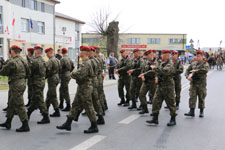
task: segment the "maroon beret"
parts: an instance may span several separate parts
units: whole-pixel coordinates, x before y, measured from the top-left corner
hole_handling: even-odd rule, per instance
[[[137,48],[133,50],[133,53],[141,51]]]
[[[91,51],[95,52],[96,50],[94,47],[94,46],[89,47],[91,48]]]
[[[45,48],[45,53],[49,53],[47,52],[54,50],[51,48],[47,48],[46,50]]]
[[[147,54],[153,53],[153,50],[148,50],[144,52],[144,55],[149,55]]]
[[[68,50],[66,48],[62,48],[62,52],[66,52],[67,54]]]
[[[121,49],[120,52],[120,53],[124,53],[126,50],[125,49]]]
[[[157,53],[157,51],[155,50],[151,50],[154,52],[152,53]]]
[[[171,53],[171,51],[169,50],[164,49],[166,50],[162,50],[162,53]]]
[[[178,54],[178,52],[176,51],[172,51],[172,54]]]
[[[91,51],[91,47],[87,46],[80,46],[80,51]]]
[[[27,51],[34,51],[34,48],[28,48]]]
[[[203,55],[201,54],[204,54],[204,51],[197,51],[196,53],[197,55],[199,54]]]
[[[39,46],[35,46],[34,49],[34,50],[38,50],[39,49],[43,50],[43,48]]]
[[[10,47],[11,50],[20,49],[18,50],[22,51],[22,48],[16,45],[12,45],[14,46]]]
[[[96,50],[100,48],[97,46],[91,46]]]

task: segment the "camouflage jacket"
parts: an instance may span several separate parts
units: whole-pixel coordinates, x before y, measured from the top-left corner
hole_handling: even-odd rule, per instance
[[[32,62],[31,71],[32,77],[34,80],[38,80],[39,79],[44,80],[46,76],[46,63],[43,58],[42,56],[37,56],[39,57],[35,57]]]
[[[53,56],[54,57],[49,58],[49,59],[46,64],[47,69],[46,72],[46,78],[50,78],[54,76],[55,75],[57,75],[60,71],[61,73],[61,67],[60,62],[57,58]]]
[[[190,74],[192,74],[192,82],[196,82],[199,83],[204,82],[205,84],[207,76],[207,75],[209,68],[209,66],[207,62],[203,61],[199,62],[195,61],[196,62],[191,63],[187,69],[185,73],[186,78],[188,78]],[[197,70],[197,72],[192,73],[190,71],[193,70]]]
[[[141,73],[141,71],[144,65],[145,64],[143,59],[140,57],[139,56],[136,60],[135,57],[132,61],[131,69],[135,69],[134,70],[132,74],[131,73],[132,77],[138,77]]]
[[[117,70],[118,68],[118,72],[120,76],[118,77],[122,78],[123,76],[127,77],[128,75],[127,71],[131,69],[132,65],[132,63],[129,57],[128,56],[124,59],[122,58],[118,63],[116,67]]]
[[[103,73],[104,67],[104,60],[98,56],[95,56],[96,60],[97,59],[99,71],[98,72],[99,75]]]
[[[156,73],[157,72],[150,67],[150,66],[155,65],[153,66],[157,66],[157,60],[155,59],[151,60],[153,61],[148,61],[145,66],[142,70],[141,72],[144,73],[145,81],[147,82],[148,81],[152,81],[153,80],[154,82],[156,74]]]
[[[179,60],[178,58],[174,63],[173,61],[173,65],[175,70],[174,78],[179,77],[177,76],[181,76],[179,75],[182,74],[184,70],[183,66]]]
[[[94,73],[91,63],[90,59],[85,60],[87,61],[83,61],[83,63],[82,63],[80,68],[75,72],[72,72],[71,75],[72,78],[75,79],[78,84],[79,85],[88,84],[92,84],[92,80],[95,75],[94,74]]]
[[[61,66],[61,70],[60,74],[64,74],[72,72],[74,69],[74,64],[72,60],[67,56],[65,56],[61,58],[60,61]]]

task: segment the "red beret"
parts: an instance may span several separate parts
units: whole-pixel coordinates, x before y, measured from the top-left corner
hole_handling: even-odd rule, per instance
[[[16,45],[12,45],[14,46],[10,47],[11,50],[20,49],[18,50],[22,51],[22,48]]]
[[[121,53],[125,52],[126,50],[125,49],[121,49],[120,52]]]
[[[98,49],[100,48],[97,46],[92,46],[95,50]]]
[[[147,54],[153,53],[153,50],[148,50],[144,52],[144,55],[149,55]]]
[[[171,51],[169,50],[162,50],[162,53],[171,53]]]
[[[134,48],[133,53],[141,51],[138,49],[139,48],[135,49]]]
[[[28,48],[27,51],[34,51],[34,48]]]
[[[151,50],[154,52],[152,53],[157,53],[157,51],[155,50]]]
[[[45,48],[45,53],[49,53],[47,52],[54,50],[51,48],[47,48],[46,50]]]
[[[62,52],[66,52],[67,54],[68,50],[66,48],[62,48]]]
[[[43,50],[43,48],[39,46],[35,46],[34,49],[35,50],[39,49]]]
[[[91,47],[87,46],[80,46],[80,51],[91,51]]]
[[[196,53],[197,55],[200,54],[204,54],[204,51],[197,51]]]
[[[91,48],[91,51],[95,52],[96,50],[94,47],[94,46],[89,47]]]
[[[178,54],[178,52],[176,51],[172,51],[172,54]]]

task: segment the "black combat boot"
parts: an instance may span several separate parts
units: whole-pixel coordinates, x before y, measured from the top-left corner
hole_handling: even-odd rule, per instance
[[[66,111],[64,112],[70,111],[71,107],[70,104],[67,104],[66,108],[61,111]]]
[[[189,116],[194,117],[195,115],[194,109],[195,110],[194,108],[191,108],[189,112],[184,114],[185,116]]]
[[[37,124],[46,124],[50,123],[50,119],[48,115],[49,114],[43,114],[43,116],[42,120],[37,122]]]
[[[72,118],[71,118],[67,116],[67,119],[65,123],[60,126],[56,126],[57,129],[64,130],[71,131]]]
[[[171,116],[170,122],[166,125],[169,126],[175,126],[176,124],[176,120],[174,115],[172,118]]]
[[[30,119],[30,117],[33,111],[32,111],[28,109],[27,113],[28,119],[29,121]]]
[[[158,119],[158,114],[153,114],[153,119],[145,122],[148,122],[146,123],[158,125],[159,124]]]
[[[97,123],[95,122],[91,122],[91,126],[88,130],[84,130],[84,133],[97,133],[98,131]]]
[[[8,117],[6,121],[7,122],[0,124],[0,127],[4,127],[9,130],[10,128],[11,130],[11,125],[12,119],[8,119]]]
[[[143,105],[142,104],[136,109],[139,111],[143,110]]]
[[[60,113],[59,109],[55,109],[55,112],[54,113],[49,116],[51,117],[60,117]]]
[[[64,105],[63,100],[60,100],[59,109],[63,109],[64,107]]]
[[[5,112],[6,112],[8,108],[8,106],[2,110],[4,111]]]
[[[122,97],[120,103],[118,103],[118,106],[120,106],[124,104],[125,104],[125,99],[123,98]]]
[[[81,112],[78,112],[76,116],[75,117],[74,121],[76,121],[77,122],[79,118]]]
[[[169,107],[167,106],[163,107],[166,109],[169,109]]]
[[[199,117],[202,118],[204,117],[204,109],[200,109],[200,112]]]
[[[30,130],[28,123],[28,120],[24,120],[22,123],[22,126],[20,128],[16,129],[16,132],[29,132]]]
[[[100,125],[104,125],[105,123],[104,119],[102,115],[99,115],[98,117],[97,124]]]
[[[176,103],[176,110],[179,110],[179,103]]]
[[[129,107],[127,108],[131,110],[132,109],[137,109],[136,102],[134,99],[132,102],[132,105]]]
[[[124,104],[123,107],[127,107],[131,104],[129,104],[129,100],[127,99]]]
[[[149,113],[147,106],[148,105],[143,105],[143,108],[141,112],[138,113],[141,114]]]
[[[28,102],[25,106],[25,107],[29,107],[31,102],[30,98],[29,100],[28,98]]]

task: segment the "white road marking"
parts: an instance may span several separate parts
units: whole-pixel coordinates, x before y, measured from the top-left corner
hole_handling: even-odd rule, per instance
[[[131,115],[118,123],[122,124],[128,124],[132,122],[140,117],[140,115],[134,114],[132,115]]]
[[[106,137],[107,136],[97,135],[95,136],[94,136],[90,138],[78,145],[70,149],[71,150],[87,150],[88,149],[99,142],[105,139]]]

